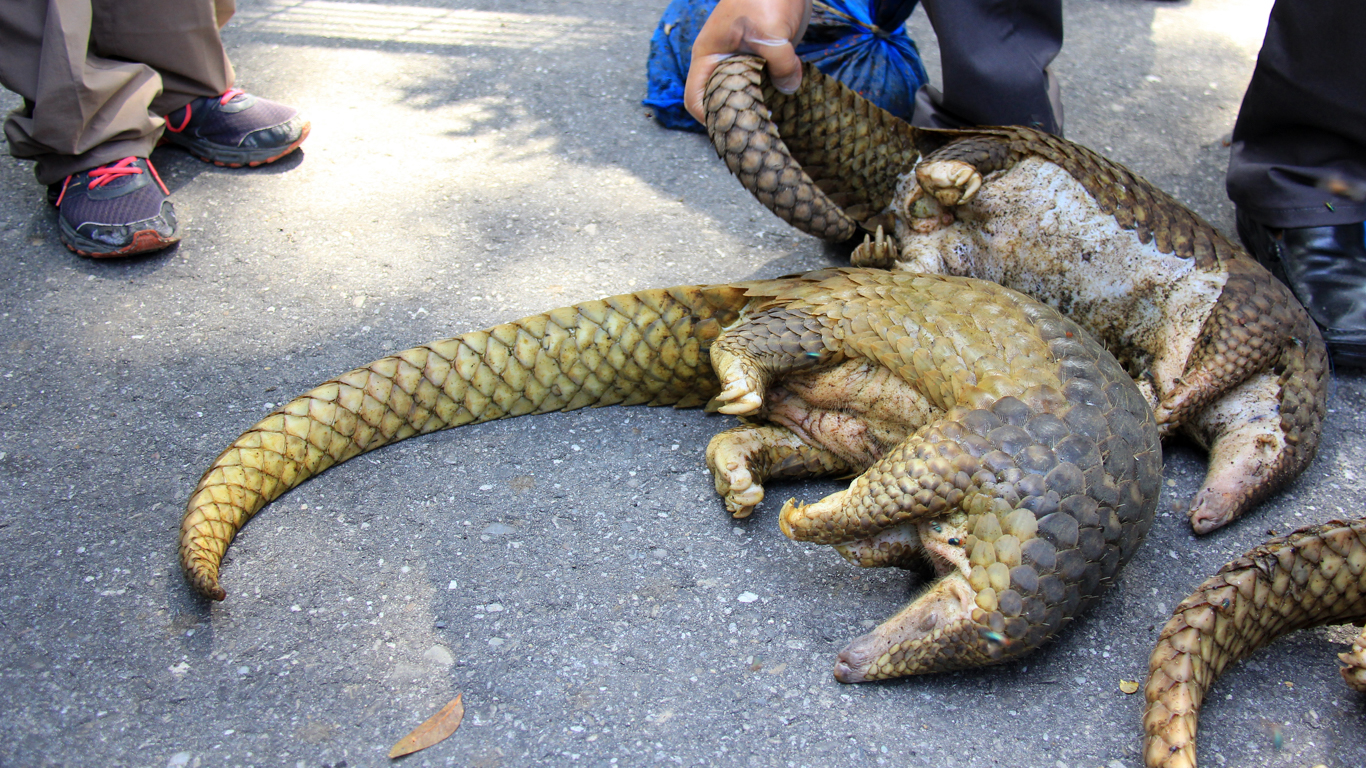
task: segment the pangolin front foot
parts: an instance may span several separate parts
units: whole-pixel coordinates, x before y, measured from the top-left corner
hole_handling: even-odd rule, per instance
[[[834,530],[835,525],[829,522],[832,510],[838,512],[849,493],[847,489],[830,494],[814,504],[804,504],[791,497],[780,510],[779,523],[781,532],[790,539],[799,540],[818,541],[820,537],[816,531],[825,532]],[[840,538],[837,533],[831,541],[822,543],[832,543]]]
[[[962,205],[972,200],[982,185],[982,177],[977,168],[962,160],[945,160],[924,161],[916,168],[916,175],[921,187],[943,205],[948,206]]]
[[[744,426],[717,434],[712,438],[706,450],[706,463],[712,474],[716,491],[723,497],[726,508],[736,518],[747,518],[764,497],[763,485],[750,469],[751,459],[762,450],[763,444],[757,433],[761,427]]]
[[[706,452],[707,465],[712,474],[717,493],[723,496],[727,508],[735,518],[747,518],[764,497],[763,482],[776,478],[813,477],[850,471],[848,463],[825,448],[811,444],[787,428],[776,425],[746,424],[717,434],[711,439]]]
[[[723,348],[718,344],[711,351],[712,360],[723,390],[712,400],[720,413],[742,416],[756,413],[763,405],[763,395],[769,378],[752,357]]]

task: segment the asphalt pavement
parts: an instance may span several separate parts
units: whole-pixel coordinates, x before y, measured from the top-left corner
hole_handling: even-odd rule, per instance
[[[453,737],[399,762],[416,766],[636,765],[1131,768],[1139,765],[1141,694],[1123,694],[1120,680],[1142,680],[1156,634],[1176,603],[1222,563],[1276,532],[1363,511],[1363,377],[1336,375],[1320,456],[1298,481],[1228,529],[1197,539],[1174,507],[1191,496],[1204,472],[1203,455],[1183,442],[1169,442],[1159,519],[1117,587],[1053,643],[1017,664],[851,687],[832,679],[834,653],[916,593],[916,579],[899,572],[857,570],[828,549],[787,541],[776,528],[777,504],[789,496],[812,500],[839,487],[833,480],[777,487],[752,519],[732,522],[712,490],[702,450],[731,420],[694,411],[612,407],[466,427],[394,445],[324,473],[265,509],[236,539],[223,574],[228,601],[211,605],[190,594],[176,563],[177,529],[188,493],[218,451],[276,405],[334,375],[408,346],[633,288],[768,277],[841,263],[844,255],[773,218],[732,179],[702,136],[660,129],[641,106],[648,43],[664,0],[358,1],[245,0],[224,33],[242,88],[304,109],[314,128],[302,151],[257,171],[215,168],[172,148],[153,154],[182,219],[183,243],[149,258],[95,262],[69,254],[27,162],[0,160],[0,522],[0,766],[216,766],[383,767],[389,746],[460,693],[466,718]],[[1233,211],[1222,190],[1228,138],[1264,29],[1269,0],[1067,0],[1068,39],[1057,65],[1066,103],[1067,136],[1129,165],[1230,233]],[[1354,630],[1326,628],[1294,634],[1228,671],[1212,691],[1201,720],[1202,765],[1240,767],[1366,766],[1363,698],[1342,685],[1335,660]],[[938,55],[922,11],[911,22],[933,75]]]

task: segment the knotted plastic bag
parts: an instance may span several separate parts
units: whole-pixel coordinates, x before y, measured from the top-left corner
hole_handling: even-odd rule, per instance
[[[814,0],[811,22],[796,52],[803,60],[813,63],[824,73],[838,79],[879,106],[908,121],[913,110],[916,91],[928,81],[918,49],[903,27],[919,0]],[[648,93],[644,103],[664,127],[701,132],[706,129],[688,114],[682,102],[693,42],[718,0],[673,0],[666,9],[652,39],[647,65]]]

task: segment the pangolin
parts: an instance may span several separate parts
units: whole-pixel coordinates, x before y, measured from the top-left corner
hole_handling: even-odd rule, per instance
[[[1190,523],[1197,533],[1209,532],[1236,518],[1304,470],[1314,457],[1326,411],[1328,372],[1326,350],[1317,328],[1290,291],[1240,248],[1183,205],[1131,171],[1077,144],[1030,128],[1008,127],[938,130],[911,127],[808,64],[799,91],[789,96],[776,91],[762,74],[762,59],[737,57],[723,63],[709,82],[705,103],[708,128],[717,151],[744,186],[769,208],[801,230],[831,241],[845,241],[861,231],[875,233],[853,252],[853,263],[986,278],[1024,292],[1061,310],[1097,336],[1141,385],[1165,436],[1179,429],[1210,451],[1207,477],[1189,505]]]
[[[1163,629],[1150,659],[1145,691],[1147,704],[1143,718],[1145,764],[1150,768],[1193,768],[1196,764],[1195,738],[1200,707],[1212,683],[1228,666],[1283,635],[1298,629],[1366,620],[1366,520],[1345,521],[1335,520],[1270,540],[1225,565],[1179,605]],[[1357,636],[1351,651],[1340,655],[1344,680],[1355,690],[1366,691],[1366,635]]]
[[[651,290],[576,305],[407,350],[341,375],[290,401],[247,430],[211,464],[186,505],[179,554],[188,581],[203,595],[223,600],[218,567],[235,532],[269,501],[324,469],[382,445],[442,428],[519,415],[607,404],[702,405],[745,417],[742,425],[716,435],[706,451],[717,489],[735,515],[747,515],[762,498],[766,480],[824,474],[857,474],[849,488],[808,506],[789,501],[781,511],[781,527],[792,538],[833,545],[864,567],[928,561],[942,575],[920,598],[840,653],[835,675],[845,682],[998,663],[1046,642],[1099,596],[1138,547],[1151,523],[1159,490],[1161,458],[1157,424],[1144,398],[1116,360],[1076,324],[1042,304],[996,284],[964,278],[845,268],[772,280]]]

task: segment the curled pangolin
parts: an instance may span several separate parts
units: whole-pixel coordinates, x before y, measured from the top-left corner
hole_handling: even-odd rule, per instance
[[[768,281],[650,290],[569,307],[407,350],[348,372],[283,405],[243,434],[213,462],[189,500],[181,528],[180,557],[187,579],[202,595],[223,600],[218,568],[234,534],[269,501],[332,465],[394,441],[444,428],[519,415],[607,404],[703,405],[746,417],[742,425],[715,436],[706,452],[716,485],[733,514],[747,515],[761,499],[768,479],[827,474],[859,474],[849,488],[808,506],[789,501],[781,513],[781,527],[792,538],[834,545],[866,567],[928,560],[942,575],[920,598],[841,652],[835,673],[841,681],[856,681],[990,664],[1016,657],[1044,643],[1100,596],[1141,542],[1153,518],[1162,466],[1157,426],[1148,405],[1114,358],[1073,322],[1023,295],[984,280],[841,268]]]
[[[722,63],[709,83],[705,103],[712,142],[731,170],[766,206],[801,230],[833,242],[876,231],[853,255],[854,263],[991,279],[1052,305],[1094,333],[1141,384],[1164,435],[1180,429],[1210,451],[1208,472],[1188,511],[1195,532],[1206,533],[1233,520],[1304,470],[1314,458],[1326,409],[1328,370],[1325,346],[1317,328],[1289,290],[1237,246],[1184,206],[1126,168],[1072,142],[1025,127],[936,130],[911,127],[808,64],[796,94],[782,95],[763,78],[761,59],[740,56]]]
[[[1200,707],[1213,681],[1230,665],[1281,636],[1299,629],[1366,620],[1366,520],[1332,521],[1268,541],[1227,564],[1184,600],[1164,627],[1149,662],[1149,672],[1145,688],[1146,707],[1143,719],[1145,735],[1144,755],[1147,768],[1193,768],[1196,764],[1195,738]],[[1355,690],[1366,691],[1366,635],[1358,636],[1351,651],[1340,655],[1344,680]]]

